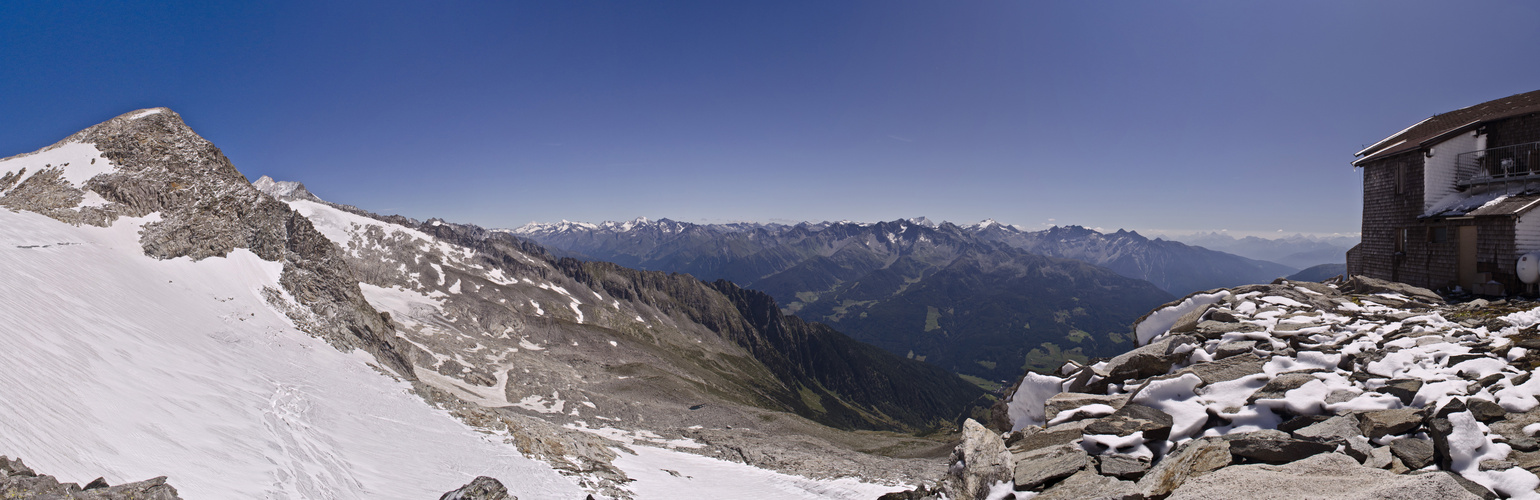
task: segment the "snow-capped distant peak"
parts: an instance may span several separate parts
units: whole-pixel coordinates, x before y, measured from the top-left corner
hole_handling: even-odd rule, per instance
[[[992,227],[1004,227],[1004,225],[991,218],[988,218],[967,227],[970,229],[979,230],[988,229]]]
[[[252,183],[253,187],[280,200],[288,200],[301,199],[318,202],[323,201],[306,189],[302,183],[291,181],[276,181],[269,176],[264,175]]]
[[[926,217],[922,216],[918,217],[907,219],[908,222],[915,225],[933,228],[938,226],[937,224]]]

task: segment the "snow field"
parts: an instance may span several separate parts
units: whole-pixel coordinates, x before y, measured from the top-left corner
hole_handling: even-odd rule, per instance
[[[300,331],[263,301],[259,290],[276,284],[281,267],[240,249],[225,258],[156,260],[143,256],[136,236],[140,220],[121,219],[110,228],[73,227],[36,214],[0,211],[0,268],[7,271],[0,285],[0,399],[0,454],[23,457],[32,466],[68,481],[84,482],[101,475],[114,484],[164,475],[187,498],[433,498],[482,474],[498,478],[521,498],[582,498],[581,490],[546,465],[523,458],[513,447],[490,440],[410,393],[409,386],[378,373],[365,353],[343,353]]]

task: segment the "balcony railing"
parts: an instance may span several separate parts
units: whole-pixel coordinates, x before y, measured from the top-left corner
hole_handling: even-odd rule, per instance
[[[1540,142],[1532,142],[1457,154],[1456,160],[1456,186],[1461,189],[1484,184],[1540,182]]]

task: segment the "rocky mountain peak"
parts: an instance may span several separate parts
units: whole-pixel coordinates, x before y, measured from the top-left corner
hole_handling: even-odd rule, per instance
[[[350,268],[342,263],[339,248],[314,228],[310,221],[252,185],[217,147],[189,128],[178,114],[167,108],[149,108],[126,113],[81,131],[43,150],[0,160],[0,205],[12,210],[36,212],[68,223],[107,226],[124,217],[153,217],[142,223],[139,240],[145,255],[156,259],[222,257],[242,248],[265,260],[282,262],[281,289],[272,289],[268,297],[275,307],[287,311],[301,329],[346,349],[363,348],[403,377],[413,378],[413,370],[397,350],[394,329],[365,301]],[[263,184],[292,194],[309,194],[299,184],[269,181]]]

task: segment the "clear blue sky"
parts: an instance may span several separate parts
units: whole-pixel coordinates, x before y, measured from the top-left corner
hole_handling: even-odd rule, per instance
[[[1533,2],[915,2],[883,0],[868,2],[170,2],[179,6],[147,7],[134,2],[7,2],[0,6],[0,156],[32,151],[89,125],[139,107],[170,106],[224,151],[247,176],[302,181],[324,198],[376,211],[505,227],[532,221],[628,219],[639,215],[687,220],[885,220],[922,215],[967,223],[988,217],[1031,227],[1052,223],[1150,231],[1357,232],[1361,195],[1351,153],[1430,115],[1540,87],[1540,5]]]

